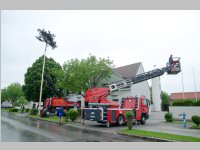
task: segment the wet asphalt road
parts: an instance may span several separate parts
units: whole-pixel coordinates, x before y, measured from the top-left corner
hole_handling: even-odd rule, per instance
[[[144,139],[136,138],[132,137],[115,134],[105,133],[96,133],[88,131],[71,128],[65,126],[59,126],[58,124],[44,121],[36,120],[31,119],[31,118],[20,116],[6,112],[1,112],[1,141],[4,142],[143,142],[146,140]]]

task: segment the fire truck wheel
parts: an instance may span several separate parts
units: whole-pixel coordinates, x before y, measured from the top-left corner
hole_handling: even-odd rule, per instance
[[[106,123],[106,127],[109,128],[110,126],[110,122],[108,120]]]
[[[142,126],[143,125],[146,123],[146,119],[144,115],[142,115],[141,122]]]
[[[124,118],[122,115],[119,115],[118,120],[118,125],[121,126],[125,123]]]

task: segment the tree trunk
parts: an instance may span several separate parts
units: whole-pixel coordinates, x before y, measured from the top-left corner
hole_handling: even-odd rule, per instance
[[[44,74],[45,60],[46,54],[47,44],[46,42],[44,55],[43,66],[42,71],[41,80],[40,93],[39,101],[38,105],[40,106],[41,101],[42,97],[42,93],[43,83],[44,78],[43,80],[44,76],[43,78]],[[40,115],[40,110],[38,112]]]

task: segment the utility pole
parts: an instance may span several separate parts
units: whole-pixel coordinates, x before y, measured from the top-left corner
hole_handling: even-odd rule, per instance
[[[194,70],[194,66],[193,68],[193,74],[194,82],[195,94],[195,98],[197,102],[197,98],[196,87],[195,77]]]

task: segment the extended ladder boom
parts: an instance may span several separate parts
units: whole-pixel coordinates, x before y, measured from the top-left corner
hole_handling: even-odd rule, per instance
[[[166,71],[169,74],[176,74],[180,72],[181,71],[180,62],[180,58],[176,59],[178,58],[172,58],[172,55],[169,60],[170,60],[168,64],[167,62],[167,66],[160,69],[156,69],[140,74],[133,77],[129,79],[121,81],[119,81],[115,83],[108,85],[109,86],[109,90],[112,91],[123,88],[127,87],[133,84],[134,84],[151,79],[157,77],[162,76]]]

